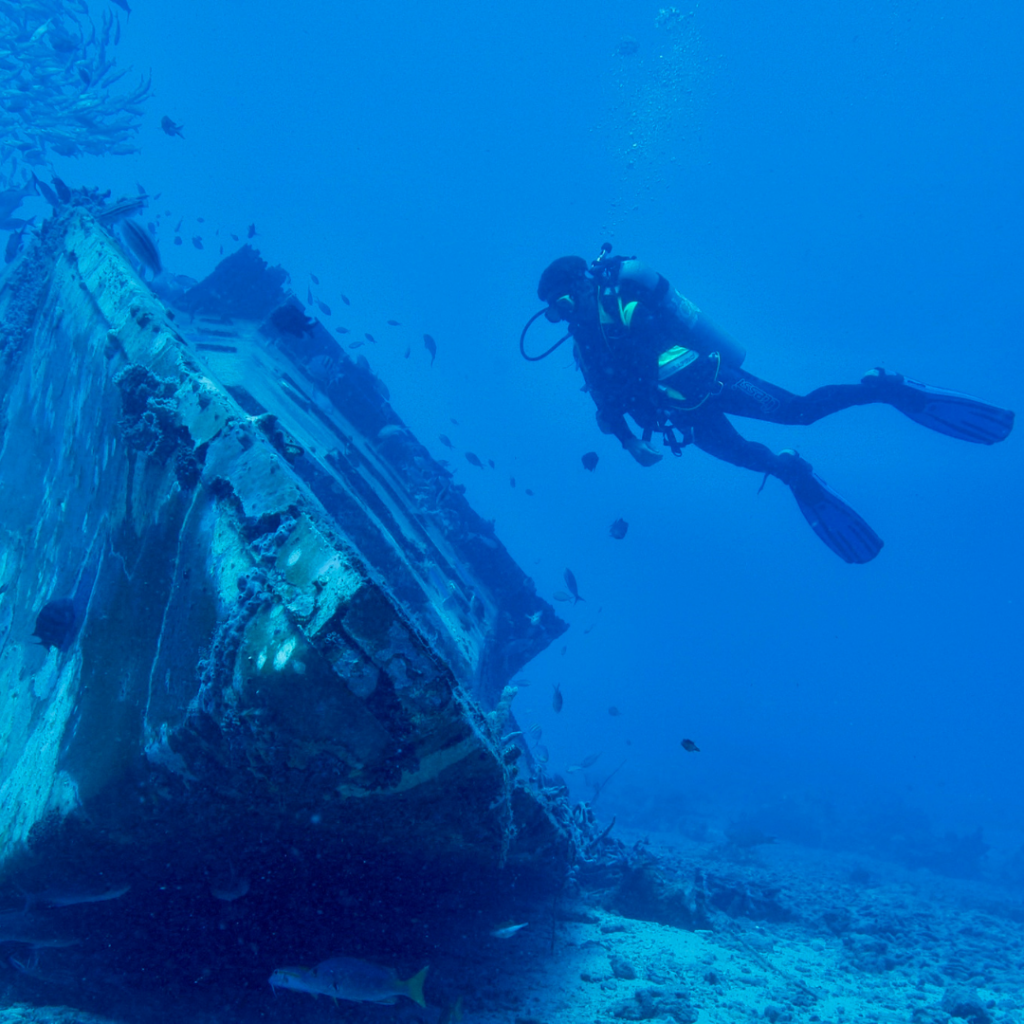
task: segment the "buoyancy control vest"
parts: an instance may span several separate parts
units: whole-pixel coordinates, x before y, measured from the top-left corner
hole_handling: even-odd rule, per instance
[[[604,344],[611,349],[630,341],[638,308],[642,305],[654,320],[642,318],[650,329],[676,335],[692,331],[698,320],[699,310],[661,275],[639,263],[634,257],[606,257],[592,263],[589,273],[596,283],[598,320]],[[675,410],[690,411],[698,408],[712,395],[721,392],[722,385],[718,378],[722,357],[718,351],[703,353],[680,344],[674,344],[658,353],[657,388]],[[622,296],[624,290],[638,297]]]

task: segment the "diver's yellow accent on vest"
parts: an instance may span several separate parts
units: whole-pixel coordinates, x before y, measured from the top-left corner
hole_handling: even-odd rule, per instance
[[[659,380],[664,380],[687,367],[700,357],[698,352],[681,346],[674,346],[660,353],[658,360],[658,372]]]
[[[621,325],[627,332],[630,328],[633,316],[639,303],[635,300],[623,305],[621,298],[617,298],[618,320]],[[616,332],[619,325],[613,315],[607,312],[599,296],[598,306],[599,322],[606,342],[611,341],[607,329],[614,325]],[[614,337],[622,337],[625,335],[616,333]]]

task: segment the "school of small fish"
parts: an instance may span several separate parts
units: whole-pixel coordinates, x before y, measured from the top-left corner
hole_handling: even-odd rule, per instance
[[[91,18],[86,0],[0,0],[0,182],[6,189],[26,181],[32,168],[47,165],[53,153],[62,156],[134,154],[138,148],[132,143],[140,127],[151,85],[147,78],[123,92],[114,88],[132,69],[118,67],[111,51],[120,42],[120,17],[106,11],[99,28]],[[123,0],[117,4],[127,11],[129,6]]]

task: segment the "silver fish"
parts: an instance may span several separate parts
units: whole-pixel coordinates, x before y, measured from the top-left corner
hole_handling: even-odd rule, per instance
[[[57,891],[41,893],[28,897],[29,901],[44,904],[51,907],[65,907],[90,903],[104,902],[117,899],[126,894],[131,888],[129,883],[99,892],[63,892]]]
[[[101,209],[97,215],[97,219],[103,224],[109,225],[142,209],[148,204],[148,195],[139,195],[119,202],[108,207]]]
[[[399,978],[395,970],[353,958],[337,957],[325,961],[314,967],[283,967],[275,970],[269,980],[272,987],[325,995],[354,1002],[395,1003],[399,995],[404,995],[424,1008],[423,985],[428,968],[424,967],[419,973],[404,981]]]

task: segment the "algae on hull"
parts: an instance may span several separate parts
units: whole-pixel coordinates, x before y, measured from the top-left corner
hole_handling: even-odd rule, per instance
[[[0,656],[0,858],[9,858],[48,814],[75,815],[72,830],[81,849],[128,864],[148,851],[213,842],[242,847],[267,826],[286,831],[312,815],[326,843],[394,848],[394,854],[492,859],[505,853],[513,804],[522,839],[538,851],[556,841],[556,828],[527,790],[515,786],[515,756],[495,743],[484,719],[512,675],[565,629],[453,482],[400,421],[367,368],[352,361],[317,322],[296,333],[276,327],[275,309],[291,308],[282,281],[248,246],[227,260],[174,311],[157,301],[90,213],[72,209],[45,227],[42,239],[9,271],[0,294],[0,329],[9,343],[0,397],[4,433],[0,457],[0,621],[9,621]],[[36,613],[48,600],[72,595],[80,627],[67,651],[26,646]],[[47,827],[34,841],[36,866],[61,845],[61,830]]]

